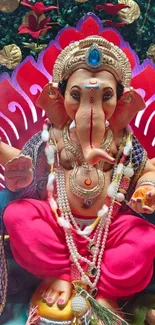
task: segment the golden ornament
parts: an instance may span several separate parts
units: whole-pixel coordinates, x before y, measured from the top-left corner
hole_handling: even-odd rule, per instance
[[[18,8],[20,0],[0,0],[0,11],[4,12],[5,13],[9,13],[14,11]]]
[[[118,0],[119,5],[120,4],[124,4],[130,6],[130,8],[126,8],[119,11],[118,14],[119,17],[121,21],[125,22],[129,24],[133,23],[134,21],[138,19],[141,13],[140,10],[140,8],[136,2],[132,0]]]
[[[11,45],[4,46],[4,47],[0,52],[0,64],[5,66],[9,69],[13,69],[21,62],[22,58],[22,54],[20,48],[15,44],[9,44]]]
[[[29,43],[23,42],[22,43],[24,47],[24,48],[28,48],[36,52],[39,52],[43,49],[47,47],[47,44],[38,44],[33,42]]]
[[[147,57],[151,59],[155,65],[155,44],[154,44],[150,46],[147,52]]]

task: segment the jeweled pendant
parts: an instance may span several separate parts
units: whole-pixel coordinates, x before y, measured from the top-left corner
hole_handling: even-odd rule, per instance
[[[84,184],[88,186],[92,184],[92,180],[90,178],[86,178],[88,179],[85,179],[84,183],[86,183]]]
[[[88,271],[88,275],[91,277],[95,277],[97,273],[97,268],[95,266],[91,266]]]
[[[85,200],[84,201],[83,208],[90,208],[92,206],[93,202],[91,199],[87,199]]]
[[[100,66],[102,63],[102,57],[103,59],[102,53],[99,48],[97,44],[95,42],[89,49],[86,53],[86,61],[87,65],[91,66],[92,68],[96,68]]]

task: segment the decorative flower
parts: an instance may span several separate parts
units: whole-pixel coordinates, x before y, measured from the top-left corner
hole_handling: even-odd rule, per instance
[[[27,33],[31,35],[32,37],[37,39],[38,38],[41,36],[45,35],[46,31],[51,28],[53,27],[49,26],[46,26],[48,25],[46,24],[50,22],[50,18],[46,18],[45,15],[40,15],[39,18],[39,20],[37,15],[32,11],[28,12],[23,19],[23,22],[21,26],[19,26],[18,30],[18,34],[22,34]]]
[[[117,23],[113,22],[110,20],[105,20],[105,24],[107,27],[111,27],[117,29],[125,25],[127,25],[127,22],[123,22]]]
[[[120,4],[115,5],[110,3],[108,3],[104,5],[96,5],[96,9],[99,10],[97,9],[102,9],[106,12],[111,15],[116,15],[118,12],[119,11],[126,8],[131,8],[127,5],[122,3]]]
[[[32,9],[30,10],[33,10],[36,15],[40,15],[45,13],[46,12],[54,9],[58,9],[58,7],[57,6],[53,6],[45,7],[43,3],[41,2],[31,3],[27,0],[23,0],[21,3],[21,4],[26,6],[30,8]]]
[[[118,15],[121,21],[126,22],[129,24],[133,23],[134,21],[138,19],[141,13],[140,10],[140,8],[136,2],[132,0],[118,0],[119,4],[129,5],[128,6],[128,8],[124,8],[118,12]]]

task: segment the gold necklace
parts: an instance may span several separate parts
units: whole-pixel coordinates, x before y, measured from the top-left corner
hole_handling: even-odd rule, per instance
[[[77,184],[76,179],[77,174],[79,167],[75,165],[70,174],[69,181],[69,185],[72,192],[72,193],[85,200],[84,204],[92,205],[92,200],[94,199],[102,193],[105,183],[105,176],[103,172],[100,169],[96,168],[96,172],[98,177],[98,184],[94,187],[90,189],[83,188],[83,187]],[[84,184],[88,186],[91,185],[91,180],[89,177],[85,180]]]
[[[80,144],[78,144],[72,141],[69,134],[69,127],[70,123],[67,123],[64,128],[62,132],[63,134],[63,139],[66,153],[69,159],[70,160],[71,160],[73,166],[79,162],[80,165],[84,164],[89,166],[90,169],[92,166],[87,164],[85,161],[82,150]],[[112,130],[108,127],[107,128],[107,136],[104,142],[101,143],[101,149],[102,149],[108,152],[110,148],[113,138],[113,134]],[[98,164],[104,163],[103,161]]]
[[[80,145],[72,141],[69,135],[69,124],[67,124],[63,130],[63,139],[67,156],[71,162],[73,168],[70,174],[69,179],[69,185],[71,190],[73,194],[83,199],[84,199],[83,209],[84,208],[89,208],[93,204],[93,200],[101,194],[104,188],[105,182],[105,176],[103,172],[103,168],[104,162],[102,161],[98,163],[95,167],[85,162],[82,150]],[[95,187],[91,188],[92,189],[81,187],[83,186],[78,185],[76,179],[79,168],[87,169],[86,170],[88,174],[94,169],[97,175],[98,183]],[[107,137],[105,141],[101,144],[101,148],[108,152],[110,148],[113,138],[113,133],[110,128],[107,128]],[[90,176],[89,176],[85,179],[84,183],[88,188],[92,183]]]

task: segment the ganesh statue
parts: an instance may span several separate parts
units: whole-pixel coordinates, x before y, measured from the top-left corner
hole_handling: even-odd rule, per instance
[[[136,294],[142,292],[150,283],[154,270],[155,244],[155,226],[141,216],[150,215],[155,211],[155,164],[147,157],[147,153],[135,136],[129,124],[138,112],[145,109],[145,103],[140,93],[131,86],[131,66],[126,54],[120,48],[101,36],[93,35],[72,43],[65,47],[57,57],[52,74],[53,79],[44,87],[36,103],[47,114],[42,130],[32,137],[24,146],[17,156],[14,148],[6,162],[4,175],[6,186],[15,198],[4,210],[3,221],[10,239],[11,250],[15,259],[20,266],[40,279],[40,283],[31,298],[27,324],[114,324],[128,324],[128,317],[120,308],[119,301],[130,301]],[[155,324],[154,310],[149,309],[146,315],[149,324]],[[91,311],[95,305],[100,307],[100,313]],[[36,314],[36,322],[32,321]]]

